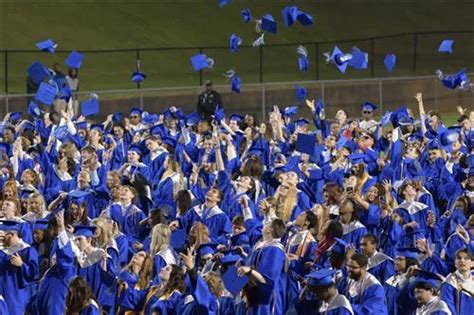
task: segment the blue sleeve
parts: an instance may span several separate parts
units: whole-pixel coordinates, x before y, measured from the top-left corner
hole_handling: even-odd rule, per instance
[[[159,300],[155,303],[152,306],[152,311],[155,312],[159,312],[160,315],[176,314],[176,309],[178,308],[180,300],[181,300],[181,294],[174,292],[170,298],[163,300]]]
[[[23,253],[19,253],[22,259],[23,263],[20,268],[21,277],[19,275],[19,279],[21,283],[20,286],[24,288],[30,283],[31,283],[37,279],[39,271],[38,256],[37,252],[34,248],[30,247],[28,251],[24,251],[25,255]]]
[[[445,302],[450,310],[452,314],[458,314],[456,309],[457,289],[450,285],[451,284],[443,283],[441,287],[441,290],[440,294],[441,300]]]
[[[268,304],[275,290],[276,283],[281,275],[282,274],[286,259],[286,254],[280,249],[274,246],[270,246],[263,250],[261,258],[257,266],[256,265],[256,270],[265,278],[266,282],[265,284],[258,283],[258,294],[259,304]]]
[[[376,314],[387,314],[387,309],[385,303],[385,293],[383,287],[380,285],[372,285],[363,292],[363,304],[351,304],[355,314],[373,315]]]
[[[120,290],[118,296],[118,304],[122,307],[132,310],[137,311],[137,312],[142,310],[145,303],[146,296],[148,290],[136,290],[129,287],[125,290]]]
[[[154,267],[153,274],[154,272],[153,280],[154,284],[156,284],[160,283],[159,275],[162,268],[166,266],[167,264],[163,257],[158,254],[155,254],[153,258]]]

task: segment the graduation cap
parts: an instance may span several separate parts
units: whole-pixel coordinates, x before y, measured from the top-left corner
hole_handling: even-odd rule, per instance
[[[49,77],[50,73],[48,69],[40,62],[38,61],[34,61],[27,70],[27,72],[32,80],[36,83],[38,84],[44,80],[42,79]]]
[[[262,158],[265,151],[264,149],[260,147],[254,147],[256,146],[252,147],[248,150],[248,156],[256,156]]]
[[[223,256],[219,259],[222,265],[230,265],[230,264],[234,265],[241,260],[241,256],[239,255],[230,253]]]
[[[161,125],[155,125],[149,129],[150,133],[150,135],[154,135],[156,136],[163,137],[165,133],[164,127]]]
[[[34,222],[33,229],[34,230],[44,230],[48,229],[49,220],[37,220]]]
[[[330,251],[336,253],[340,255],[344,255],[346,251],[346,249],[349,244],[350,243],[348,243],[342,239],[338,238],[335,238],[335,242],[336,241],[330,249]]]
[[[298,118],[300,119],[295,120],[295,124],[298,126],[303,126],[309,124],[309,121],[307,119],[303,118]]]
[[[3,231],[14,231],[18,232],[19,231],[21,226],[20,222],[11,220],[1,220],[0,223],[0,230]]]
[[[439,288],[439,287],[444,280],[445,279],[441,276],[435,273],[419,269],[420,270],[416,270],[415,274],[415,278],[416,277],[414,281],[415,285],[418,283],[423,282],[427,283],[434,289]]]
[[[214,64],[214,60],[210,58],[208,58],[206,54],[198,54],[191,57],[191,63],[195,71],[199,71],[203,69],[210,68],[212,68]]]
[[[403,116],[398,120],[398,124],[401,126],[405,126],[414,125],[415,123],[415,119],[413,117],[407,116]]]
[[[241,15],[243,19],[243,22],[246,23],[250,22],[251,18],[252,18],[250,10],[248,8],[241,10]]]
[[[122,112],[117,112],[119,113],[114,113],[112,117],[112,121],[113,123],[117,123],[121,121],[122,121],[124,116]]]
[[[57,46],[57,44],[51,39],[50,39],[36,43],[36,47],[41,51],[45,51],[50,53],[54,53]]]
[[[240,115],[236,114],[232,114],[231,116],[230,114],[229,120],[231,121],[235,121],[239,122],[243,121],[244,117]]]
[[[131,77],[131,81],[135,83],[139,83],[143,82],[146,78],[147,77],[146,74],[142,73],[138,71],[134,72],[133,72]]]
[[[305,26],[309,26],[313,24],[313,17],[310,15],[302,11],[298,10],[297,15],[297,20],[299,21],[301,25]]]
[[[296,97],[299,101],[304,101],[307,97],[307,90],[304,88],[298,85],[295,85],[295,89]]]
[[[397,255],[395,256],[401,256],[406,258],[417,259],[420,252],[418,248],[414,247],[400,247],[402,248],[397,248]]]
[[[364,154],[359,152],[355,152],[349,155],[349,160],[351,161],[352,165],[355,165],[364,163]]]
[[[439,139],[440,144],[447,152],[451,152],[452,150],[452,144],[459,140],[461,135],[460,134],[457,129],[449,129],[448,127],[448,129],[440,134]]]
[[[176,250],[178,250],[182,249],[185,243],[187,237],[187,233],[185,229],[178,229],[173,231],[170,237],[170,241],[169,242],[170,246]]]
[[[82,115],[86,117],[89,116],[99,113],[100,107],[99,103],[98,98],[93,96],[90,100],[83,101],[81,104],[81,111]]]
[[[375,111],[377,108],[377,106],[369,102],[365,102],[362,106],[362,110],[364,111],[371,112]]]
[[[218,0],[219,8],[221,8],[231,3],[232,0]]]
[[[392,112],[388,111],[387,112],[386,111],[382,117],[381,122],[382,127],[384,127],[389,124],[391,120]]]
[[[308,71],[309,69],[309,61],[307,57],[308,56],[308,52],[306,48],[304,46],[300,45],[297,49],[297,54],[299,55],[298,62],[298,66],[300,71]]]
[[[141,117],[143,111],[140,109],[135,107],[131,109],[130,110],[130,116],[132,115],[136,115],[140,117]]]
[[[158,115],[154,114],[147,114],[146,116],[142,118],[142,123],[143,123],[147,125],[151,124],[155,124],[159,119]]]
[[[239,293],[245,286],[248,283],[249,279],[247,276],[238,276],[237,271],[238,268],[235,266],[230,266],[222,276],[222,280],[226,289],[235,297],[238,296]]]
[[[387,54],[384,59],[384,65],[388,72],[392,72],[396,64],[396,55],[394,54]]]
[[[77,225],[75,226],[74,227],[74,236],[83,236],[89,238],[93,237],[93,236],[95,232],[96,228],[95,226]]]
[[[461,70],[455,74],[449,75],[444,75],[442,71],[437,69],[436,73],[444,86],[451,89],[455,89],[458,87],[462,90],[466,90],[470,88],[471,85],[465,69]]]
[[[290,117],[294,116],[297,112],[298,108],[297,106],[289,106],[291,107],[286,107],[282,113],[283,117]]]
[[[101,133],[105,132],[104,131],[104,127],[103,124],[93,124],[90,126],[90,130],[96,130]]]
[[[51,105],[56,97],[56,93],[58,92],[57,86],[55,86],[45,82],[41,82],[39,88],[35,97],[36,100],[46,105]]]
[[[199,114],[195,112],[186,116],[185,121],[187,126],[193,126],[198,124],[201,120],[201,118]]]
[[[177,142],[176,139],[175,139],[171,137],[165,136],[162,140],[164,144],[166,144],[171,147],[173,148],[175,147]]]
[[[85,202],[87,198],[91,196],[91,192],[84,190],[77,189],[72,191],[71,191],[68,196],[69,196],[71,203],[77,204],[81,204]]]
[[[289,27],[293,25],[297,19],[298,15],[298,8],[295,6],[286,6],[281,12],[284,24],[287,26],[285,27]]]
[[[314,155],[315,150],[317,145],[316,141],[316,137],[313,135],[303,134],[299,133],[296,140],[295,147],[296,151],[303,153],[305,153],[311,156]]]
[[[138,154],[139,155],[143,154],[141,149],[138,145],[134,144],[133,144],[131,145],[130,146],[127,151],[130,152],[134,152]]]
[[[364,52],[359,49],[355,47],[355,48],[352,49],[352,58],[348,61],[348,65],[355,69],[360,70],[367,69],[368,67],[368,53]]]
[[[225,117],[224,109],[222,107],[218,106],[217,105],[215,111],[214,115],[214,119],[218,122],[219,122],[226,118]]]
[[[68,56],[65,61],[65,63],[68,67],[73,68],[79,69],[81,67],[83,59],[83,54],[76,51],[72,51]]]
[[[261,20],[261,30],[264,31],[274,34],[276,34],[277,30],[277,24],[274,19],[272,15],[268,14],[267,14],[263,16]]]
[[[214,254],[218,245],[219,244],[213,243],[207,243],[205,244],[201,244],[197,249],[197,251],[199,255],[199,257],[201,257]]]
[[[408,142],[419,142],[423,140],[423,135],[419,133],[414,133],[412,134],[407,138]]]
[[[326,63],[330,63],[335,64],[338,69],[339,69],[341,73],[345,73],[346,70],[348,65],[349,60],[351,60],[352,56],[353,55],[349,53],[345,54],[337,47],[339,46],[335,46],[332,52],[333,53],[323,53],[326,58]]]
[[[238,48],[242,43],[242,38],[235,34],[233,34],[230,36],[229,43],[230,47],[230,51],[234,53],[235,52],[237,52]]]
[[[264,39],[264,37],[265,33],[262,34],[262,35],[258,37],[255,41],[253,41],[252,45],[253,47],[257,47],[265,44]]]
[[[443,40],[440,44],[439,49],[438,47],[438,52],[452,54],[452,46],[454,42],[454,40]]]
[[[335,284],[334,276],[336,272],[334,269],[326,268],[324,268],[317,271],[307,274],[305,278],[307,279],[307,284],[311,286],[328,286],[334,284]]]
[[[22,118],[22,112],[13,112],[9,114],[11,115],[10,116],[9,121],[13,124],[15,124],[19,122]]]

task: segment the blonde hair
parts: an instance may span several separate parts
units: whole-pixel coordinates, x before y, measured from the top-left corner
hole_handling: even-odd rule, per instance
[[[173,176],[175,173],[178,174],[178,186],[175,192],[173,189],[173,199],[175,199],[178,191],[182,190],[184,187],[184,178],[180,168],[179,164],[173,157],[169,156],[167,158],[167,164],[166,169],[163,174],[160,180],[164,180]]]
[[[288,183],[287,184],[289,187],[287,194],[284,196],[278,196],[278,201],[277,205],[276,212],[277,217],[284,221],[285,223],[288,222],[292,214],[294,208],[297,202],[297,191],[295,186]]]
[[[92,242],[94,246],[101,248],[105,250],[107,246],[112,238],[112,229],[110,229],[110,226],[107,219],[102,217],[100,217],[92,220],[91,224],[95,226],[101,230],[101,235],[97,238],[93,238]]]
[[[171,234],[171,230],[168,225],[161,223],[156,225],[155,225],[152,230],[152,238],[150,246],[150,253],[152,257],[160,251],[164,249],[169,245],[169,241]]]
[[[218,298],[223,294],[224,290],[224,286],[223,282],[221,278],[217,273],[212,271],[204,275],[204,279],[208,285],[211,292]]]
[[[200,222],[196,222],[191,228],[189,234],[190,242],[197,247],[202,244],[205,244],[210,242],[209,230],[208,230],[207,226]]]

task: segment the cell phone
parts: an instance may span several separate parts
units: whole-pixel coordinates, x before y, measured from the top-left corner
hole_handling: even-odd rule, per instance
[[[349,193],[353,193],[354,191],[354,187],[353,186],[349,186],[346,188],[346,192]]]
[[[380,195],[379,200],[380,205],[385,205],[387,204],[386,199],[386,197],[385,196],[381,196]]]

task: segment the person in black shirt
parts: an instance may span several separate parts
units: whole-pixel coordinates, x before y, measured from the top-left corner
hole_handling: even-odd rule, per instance
[[[219,93],[213,89],[212,81],[207,80],[206,85],[206,90],[199,95],[198,103],[197,107],[197,111],[201,118],[208,121],[212,121],[212,115],[214,115],[215,109],[218,105],[222,107],[221,97]]]

